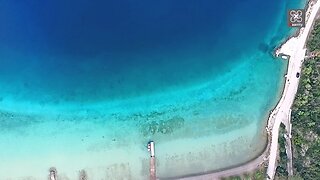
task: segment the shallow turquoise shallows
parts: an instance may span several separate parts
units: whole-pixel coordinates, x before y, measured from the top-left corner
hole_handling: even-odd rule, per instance
[[[149,179],[149,154],[146,147],[148,141],[152,140],[156,143],[157,177],[175,177],[203,173],[239,165],[252,159],[264,150],[266,143],[265,125],[268,114],[279,98],[286,68],[286,62],[273,57],[273,49],[295,31],[286,27],[286,13],[288,8],[302,8],[306,1],[292,0],[280,1],[276,0],[260,1],[261,0],[231,1],[204,0],[192,1],[166,0],[158,1],[142,0],[138,1],[128,0],[91,1],[87,0],[51,1],[32,0],[28,1],[0,0],[0,175],[0,179],[24,179],[29,178],[39,180],[47,178],[49,167],[56,167],[61,179],[76,179],[81,169],[86,171],[89,179]]]

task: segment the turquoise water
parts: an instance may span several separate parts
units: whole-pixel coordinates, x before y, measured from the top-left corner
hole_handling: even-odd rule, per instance
[[[18,179],[28,177],[39,179],[45,178],[50,167],[56,167],[62,179],[75,178],[81,169],[85,169],[91,179],[146,179],[148,175],[149,157],[145,144],[150,140],[156,141],[157,173],[158,177],[170,177],[207,172],[243,163],[257,155],[263,150],[265,143],[264,123],[269,111],[278,99],[286,66],[285,62],[272,58],[273,48],[293,31],[285,26],[285,13],[287,8],[304,6],[301,1],[259,1],[249,0],[242,2],[235,1],[229,2],[207,1],[188,2],[170,1],[155,2],[145,1],[137,2],[129,0],[120,3],[115,1],[89,3],[89,1],[65,2],[61,1],[49,2],[35,1],[27,2],[7,1],[0,1],[0,59],[0,146],[2,150],[0,154],[0,178],[4,179],[10,177]]]

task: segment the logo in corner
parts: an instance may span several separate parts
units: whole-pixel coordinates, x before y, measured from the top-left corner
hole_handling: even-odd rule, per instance
[[[288,11],[288,23],[289,27],[305,27],[305,10],[303,9],[292,9]]]

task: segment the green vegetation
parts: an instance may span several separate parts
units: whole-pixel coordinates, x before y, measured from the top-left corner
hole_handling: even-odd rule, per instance
[[[311,32],[309,40],[307,43],[308,50],[312,52],[312,51],[319,50],[320,50],[320,42],[319,44],[320,40],[320,20],[316,21],[314,28],[315,29]]]
[[[302,178],[307,179],[314,179],[320,176],[320,137],[319,139],[320,131],[320,65],[320,61],[319,57],[314,59],[309,59],[305,64],[302,74],[303,74],[298,92],[298,94],[293,107],[292,118],[293,129],[292,133],[293,139],[293,149],[294,159],[293,163],[295,170]]]
[[[262,167],[253,172],[244,174],[243,175],[235,176],[224,178],[221,179],[223,180],[263,180],[267,178],[265,178],[266,176],[266,168]]]
[[[256,180],[265,179],[266,175],[266,168],[262,168],[258,170],[252,174],[252,180]]]
[[[298,178],[307,179],[319,179],[320,175],[320,57],[313,57],[306,60],[304,65],[298,91],[292,110],[292,129],[293,159],[294,173]],[[317,21],[314,29],[307,44],[307,47],[310,52],[316,51],[320,51],[320,21]]]
[[[279,153],[280,159],[278,163],[278,165],[276,169],[276,173],[275,175],[276,179],[286,179],[287,176],[288,178],[288,174],[287,163],[288,159],[287,157],[286,150],[285,146],[286,140],[284,136],[286,133],[285,126],[282,124],[281,124],[279,132],[279,148],[280,152]]]
[[[319,179],[320,175],[320,57],[313,54],[320,52],[320,19],[315,24],[314,29],[311,33],[307,45],[309,59],[306,60],[302,69],[302,74],[296,98],[292,108],[292,136],[293,156],[294,176],[288,178],[287,163],[287,157],[285,147],[285,140],[284,136],[285,132],[284,126],[280,128],[279,137],[279,153],[280,157],[276,171],[275,179],[284,180],[288,179],[292,180],[313,179]]]

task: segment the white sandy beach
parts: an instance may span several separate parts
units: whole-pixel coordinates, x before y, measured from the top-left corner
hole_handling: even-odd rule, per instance
[[[310,1],[308,7],[306,15],[307,20],[305,28],[301,28],[299,33],[296,37],[292,37],[277,50],[276,55],[279,56],[289,56],[289,61],[284,90],[281,98],[279,102],[276,107],[271,114],[268,121],[268,128],[271,135],[271,143],[267,173],[269,179],[274,179],[275,172],[277,165],[278,138],[280,124],[285,121],[290,117],[291,107],[294,101],[296,93],[298,89],[299,82],[299,78],[296,77],[296,74],[301,72],[301,68],[305,57],[306,52],[306,48],[305,46],[307,38],[320,7],[320,0],[316,1]]]

